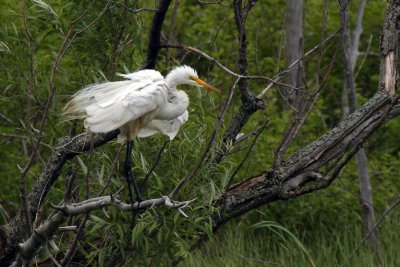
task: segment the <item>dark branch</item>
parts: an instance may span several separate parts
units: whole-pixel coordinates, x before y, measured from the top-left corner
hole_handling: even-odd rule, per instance
[[[160,49],[160,45],[161,33],[164,20],[170,4],[172,0],[161,0],[158,5],[158,7],[153,18],[152,25],[149,36],[148,44],[148,48],[146,60],[145,64],[142,67],[142,69],[154,69],[156,64],[157,57]]]

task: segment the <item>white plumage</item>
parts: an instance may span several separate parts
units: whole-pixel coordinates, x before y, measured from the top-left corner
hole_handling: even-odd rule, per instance
[[[131,140],[135,137],[147,137],[159,133],[167,135],[172,140],[177,134],[180,128],[188,119],[188,114],[187,110],[189,103],[189,99],[186,93],[175,88],[179,85],[184,84],[202,87],[212,90],[218,90],[198,78],[196,71],[190,67],[186,66],[182,66],[174,69],[164,78],[158,71],[152,70],[143,70],[133,73],[120,75],[128,80],[90,85],[73,95],[72,99],[65,108],[67,113],[72,118],[85,118],[84,126],[87,130],[97,133],[108,132],[119,128],[122,131],[118,137],[118,142],[124,142],[126,139]]]

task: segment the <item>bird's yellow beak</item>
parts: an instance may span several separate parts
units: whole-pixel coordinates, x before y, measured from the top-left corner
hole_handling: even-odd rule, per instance
[[[218,89],[210,85],[204,81],[198,78],[190,78],[193,80],[201,86],[209,90],[215,91],[219,93],[220,93],[222,92]]]

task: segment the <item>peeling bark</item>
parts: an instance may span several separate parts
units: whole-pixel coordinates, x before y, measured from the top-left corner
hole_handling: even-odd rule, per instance
[[[336,127],[303,149],[296,152],[289,158],[283,161],[277,166],[254,177],[249,178],[235,185],[222,195],[217,204],[221,215],[215,215],[213,225],[217,228],[228,220],[269,202],[289,199],[327,187],[335,180],[341,170],[356,152],[369,135],[373,133],[384,121],[393,105],[398,100],[388,95],[385,90],[380,90],[376,95],[354,113],[350,115]],[[326,173],[320,170],[323,166],[328,166]]]

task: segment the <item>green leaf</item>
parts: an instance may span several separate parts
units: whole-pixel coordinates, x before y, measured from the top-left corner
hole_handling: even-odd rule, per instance
[[[41,0],[33,0],[33,1],[36,5],[37,6],[41,8],[46,11],[53,16],[54,16],[54,18],[58,19],[58,15],[54,10],[52,6],[48,4]]]
[[[86,175],[87,175],[88,168],[87,167],[80,157],[78,155],[77,158],[79,164],[81,168],[83,173]]]
[[[101,224],[106,224],[106,221],[101,218],[96,216],[92,214],[90,216],[91,220],[92,220]]]
[[[0,42],[0,52],[3,52],[11,54],[11,50],[10,49],[5,42],[1,41]]]

